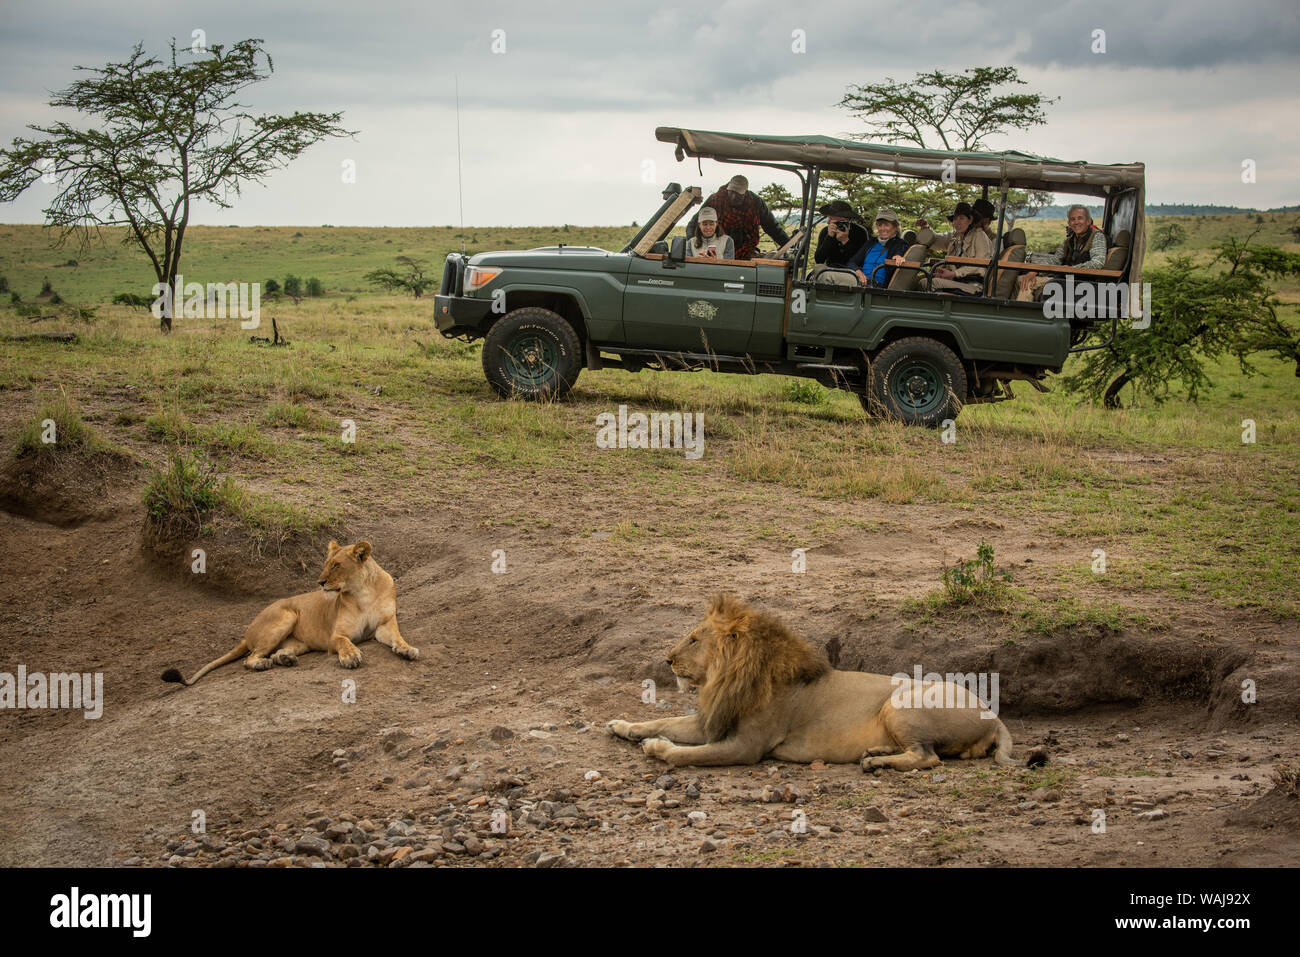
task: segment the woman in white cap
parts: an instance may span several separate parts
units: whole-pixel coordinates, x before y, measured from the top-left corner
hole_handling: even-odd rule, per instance
[[[735,258],[734,240],[722,231],[719,225],[717,212],[711,207],[706,206],[701,209],[695,221],[694,232],[688,239],[687,256],[712,258],[730,260]]]
[[[881,286],[887,285],[894,272],[894,266],[904,263],[904,256],[909,246],[899,235],[899,221],[896,213],[888,208],[877,211],[875,222],[875,239],[864,246],[849,267],[858,271],[860,281],[868,285]]]

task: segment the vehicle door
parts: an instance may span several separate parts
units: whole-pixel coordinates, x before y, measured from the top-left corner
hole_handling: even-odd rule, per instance
[[[678,262],[632,255],[624,295],[623,322],[627,345],[694,353],[745,354],[753,332],[757,291],[757,266],[703,261],[694,258]]]

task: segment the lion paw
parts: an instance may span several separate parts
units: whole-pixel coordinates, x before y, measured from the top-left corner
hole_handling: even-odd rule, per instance
[[[635,732],[633,723],[620,719],[615,719],[607,722],[606,729],[613,735],[629,740],[635,741],[640,740],[640,736]]]
[[[399,656],[409,660],[416,660],[419,655],[419,649],[408,645],[403,647],[394,649],[394,652]]]
[[[276,665],[289,667],[297,665],[298,661],[297,655],[282,650],[277,652],[271,657],[272,662]]]
[[[666,756],[675,746],[672,742],[664,738],[659,737],[655,737],[644,740],[642,744],[644,753],[652,757],[658,758],[662,760],[667,760]]]
[[[339,662],[342,667],[349,669],[355,669],[361,664],[362,658],[361,652],[354,647],[350,653],[339,652]]]
[[[245,665],[248,669],[258,671],[269,669],[272,665],[271,660],[265,657],[257,658],[250,658],[246,660]]]

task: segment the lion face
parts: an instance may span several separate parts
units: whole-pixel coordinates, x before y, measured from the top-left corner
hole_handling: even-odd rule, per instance
[[[721,643],[727,639],[736,624],[735,614],[728,614],[719,600],[715,600],[705,616],[696,627],[675,646],[669,654],[667,661],[676,676],[679,690],[684,691],[707,684]]]
[[[372,545],[366,540],[345,548],[338,545],[336,541],[330,541],[328,554],[318,582],[325,592],[340,593],[354,590],[353,586],[359,582],[363,576],[363,568],[372,551]]]

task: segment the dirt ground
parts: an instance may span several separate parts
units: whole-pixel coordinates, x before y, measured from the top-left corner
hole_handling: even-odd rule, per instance
[[[789,549],[747,540],[724,519],[707,527],[715,549],[628,547],[609,533],[629,512],[617,489],[480,487],[477,500],[354,527],[396,581],[402,632],[422,653],[411,663],[368,641],[361,669],[347,672],[320,653],[260,674],[227,665],[188,689],[159,680],[165,667],[191,672],[234,645],[249,621],[270,599],[315,587],[317,543],[303,543],[299,562],[249,558],[212,543],[208,561],[226,574],[203,579],[141,547],[141,472],[108,475],[62,474],[33,498],[16,475],[0,491],[2,671],[103,671],[106,703],[98,721],[67,711],[0,711],[0,865],[259,866],[961,865],[1262,866],[1300,864],[1299,799],[1270,793],[1272,768],[1300,757],[1300,623],[1179,602],[1165,627],[1011,640],[1002,622],[969,618],[917,627],[898,610],[898,599],[928,592],[946,556],[968,550],[972,527],[1032,581],[1034,564],[1053,561],[1053,547],[1017,531],[1013,519],[940,507],[803,502],[808,511],[866,518],[808,553],[816,579],[791,575]],[[1000,673],[1001,711],[1021,754],[1039,745],[1052,755],[1046,768],[1000,770],[987,761],[950,761],[928,772],[864,774],[857,766],[761,765],[672,771],[604,731],[605,721],[692,710],[694,696],[677,692],[662,656],[700,615],[719,583],[786,618],[844,669]],[[486,528],[480,519],[504,498],[531,500],[534,527]],[[761,506],[741,500],[709,503],[734,514]],[[1241,703],[1242,680],[1256,682],[1258,703]],[[657,682],[657,704],[642,702],[643,679]],[[493,550],[506,551],[506,573],[491,572]],[[343,701],[346,680],[355,680],[355,704]]]

